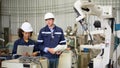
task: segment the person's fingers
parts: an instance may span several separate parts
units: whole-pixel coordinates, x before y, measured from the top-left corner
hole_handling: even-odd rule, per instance
[[[37,52],[33,52],[32,55],[32,56],[36,56],[38,53]]]
[[[51,54],[55,54],[55,52],[53,48],[49,48],[48,50]]]
[[[61,51],[57,51],[56,54],[58,55],[62,53]]]
[[[29,52],[25,52],[24,51],[23,56],[31,56],[27,53]]]

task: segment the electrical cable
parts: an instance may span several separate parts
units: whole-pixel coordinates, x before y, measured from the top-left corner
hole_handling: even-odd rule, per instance
[[[102,52],[100,56],[103,56],[104,53],[104,49],[102,49]]]
[[[87,32],[88,30],[89,29],[85,27],[82,23],[82,21],[79,21],[83,29]],[[88,34],[90,38],[91,42],[90,40],[90,44],[94,45],[93,42],[92,36],[91,35],[89,31]]]
[[[43,68],[42,64],[39,59],[41,58],[37,57],[31,57],[25,56],[21,56],[19,59],[20,62],[23,63],[31,63],[32,62],[36,64],[40,64],[40,67]]]

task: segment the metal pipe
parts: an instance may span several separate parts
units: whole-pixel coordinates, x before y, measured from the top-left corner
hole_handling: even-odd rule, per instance
[[[5,40],[2,38],[0,38],[0,41],[4,42]]]
[[[2,38],[0,38],[0,41],[2,41],[2,47],[4,47],[4,42],[6,41]]]

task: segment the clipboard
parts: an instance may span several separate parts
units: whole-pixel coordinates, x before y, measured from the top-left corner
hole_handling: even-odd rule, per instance
[[[17,55],[24,55],[22,54],[26,52],[31,55],[33,52],[34,46],[28,46],[18,45],[17,50]]]

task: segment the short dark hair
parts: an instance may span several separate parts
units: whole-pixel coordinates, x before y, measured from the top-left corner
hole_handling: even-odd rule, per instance
[[[24,32],[20,27],[18,30],[18,34],[19,38],[23,38],[23,36],[22,32]],[[31,37],[33,32],[30,32],[30,37]]]

